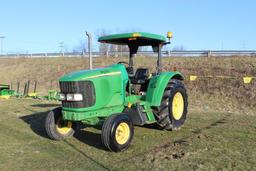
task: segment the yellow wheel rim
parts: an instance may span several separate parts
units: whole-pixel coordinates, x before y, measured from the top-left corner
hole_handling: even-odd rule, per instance
[[[116,140],[118,144],[122,145],[126,143],[128,140],[130,136],[130,129],[128,124],[124,122],[123,122],[119,124],[116,130],[115,135]]]
[[[181,119],[182,115],[183,115],[184,107],[184,100],[182,94],[179,92],[178,92],[174,95],[172,105],[172,113],[175,120],[177,120]]]
[[[70,121],[63,121],[65,122],[61,121],[61,118],[59,118],[56,125],[57,130],[59,133],[64,135],[68,133],[72,128],[72,122]]]

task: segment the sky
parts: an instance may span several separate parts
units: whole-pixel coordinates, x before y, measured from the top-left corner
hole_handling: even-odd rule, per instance
[[[133,31],[140,31],[166,35],[166,31],[172,31],[174,36],[170,48],[177,47],[182,47],[187,50],[256,50],[256,9],[256,0],[128,0],[109,0],[105,1],[101,0],[41,0],[10,0],[6,1],[2,0],[0,3],[0,36],[6,36],[3,40],[3,49],[4,53],[25,53],[48,52],[60,52],[59,42],[64,42],[66,51],[72,51],[82,43],[86,38],[85,31],[91,32],[94,37],[93,42],[94,50],[97,51],[98,44],[96,34],[105,29],[108,33],[117,33]]]

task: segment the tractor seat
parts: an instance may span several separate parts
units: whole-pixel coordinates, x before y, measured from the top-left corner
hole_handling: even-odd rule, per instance
[[[149,74],[149,70],[146,68],[138,68],[136,71],[136,72],[133,78],[131,78],[131,83],[134,84],[143,84],[148,80]]]

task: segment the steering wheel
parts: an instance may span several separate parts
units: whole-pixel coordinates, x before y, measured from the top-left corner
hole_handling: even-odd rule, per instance
[[[129,63],[128,63],[124,61],[121,61],[117,63],[120,64],[124,64],[126,68],[126,70],[128,74],[129,75],[133,75],[133,67],[130,67]]]
[[[120,61],[120,62],[117,63],[119,64],[123,64],[127,66],[125,67],[129,67],[129,63],[124,61]]]

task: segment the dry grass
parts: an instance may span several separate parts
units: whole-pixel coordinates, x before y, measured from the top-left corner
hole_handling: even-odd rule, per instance
[[[243,84],[242,77],[246,75],[256,76],[256,58],[242,56],[238,57],[214,57],[208,58],[204,57],[192,58],[164,58],[163,61],[165,71],[171,70],[174,66],[188,78],[189,75],[227,75],[237,77],[237,79],[203,79],[192,82],[186,80],[185,83],[189,93],[189,102],[191,111],[192,110],[217,111],[250,114],[255,114],[256,106],[256,81],[248,85]],[[39,80],[38,91],[42,94],[46,94],[49,89],[58,89],[58,78],[63,75],[72,71],[84,69],[87,69],[88,63],[87,59],[81,58],[71,58],[62,57],[58,58],[23,58],[9,59],[11,58],[0,59],[0,73],[1,83],[7,83],[21,81],[21,89],[23,86],[25,81],[30,80]],[[94,58],[94,68],[103,67],[121,61],[127,61],[127,57],[119,58],[108,58],[102,57],[100,58]],[[154,71],[156,60],[155,58],[137,57],[135,59],[136,67],[148,67],[153,71]]]

